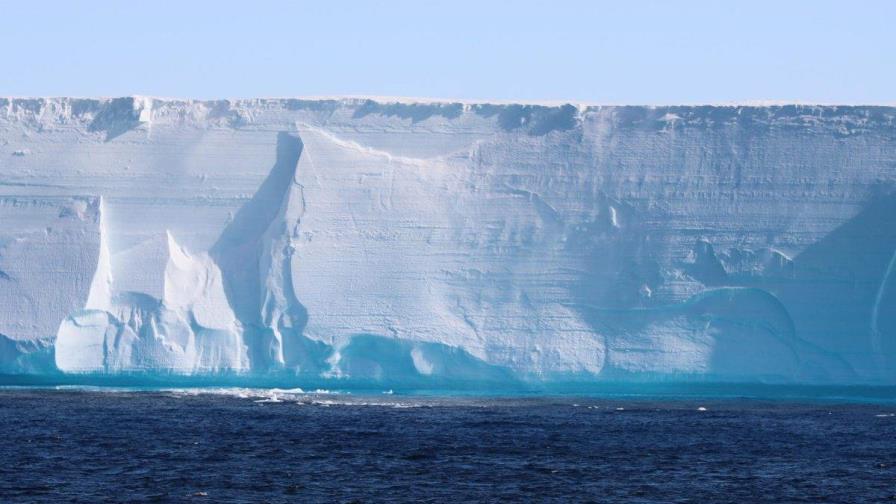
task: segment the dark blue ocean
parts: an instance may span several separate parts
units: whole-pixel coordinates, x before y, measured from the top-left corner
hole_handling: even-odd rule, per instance
[[[0,502],[499,502],[881,502],[896,499],[896,404],[882,403],[738,399],[562,398],[504,398],[303,393],[299,391],[205,390],[156,390],[0,389]]]

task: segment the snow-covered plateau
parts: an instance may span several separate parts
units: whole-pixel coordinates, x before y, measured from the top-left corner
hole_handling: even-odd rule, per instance
[[[572,382],[685,380],[822,384],[896,384],[896,108],[873,106],[599,106],[426,102],[380,99],[270,99],[199,101],[130,97],[113,99],[0,99],[0,375],[297,376],[316,380],[429,383]]]

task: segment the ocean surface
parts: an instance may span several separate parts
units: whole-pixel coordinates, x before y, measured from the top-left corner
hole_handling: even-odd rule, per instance
[[[153,390],[8,387],[0,390],[0,502],[521,502],[882,502],[896,499],[896,403],[884,401],[866,402],[626,397],[519,397],[513,398],[312,392],[296,390],[210,389]]]

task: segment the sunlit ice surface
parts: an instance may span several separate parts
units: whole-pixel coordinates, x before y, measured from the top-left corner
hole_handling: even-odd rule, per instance
[[[381,99],[188,101],[131,97],[115,99],[0,99],[0,381],[6,384],[60,384],[193,387],[197,386],[515,393],[613,393],[614,387],[668,390],[768,390],[771,385],[836,395],[875,386],[879,397],[896,381],[896,295],[893,271],[896,260],[896,110],[871,106],[608,106],[427,102]]]

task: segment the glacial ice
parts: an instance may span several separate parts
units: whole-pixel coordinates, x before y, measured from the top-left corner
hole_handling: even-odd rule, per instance
[[[896,384],[896,108],[868,106],[596,106],[425,102],[359,99],[194,101],[134,97],[107,99],[0,99],[0,374],[8,376],[78,376],[281,377],[335,382],[489,387],[495,384],[686,380],[823,384]]]

